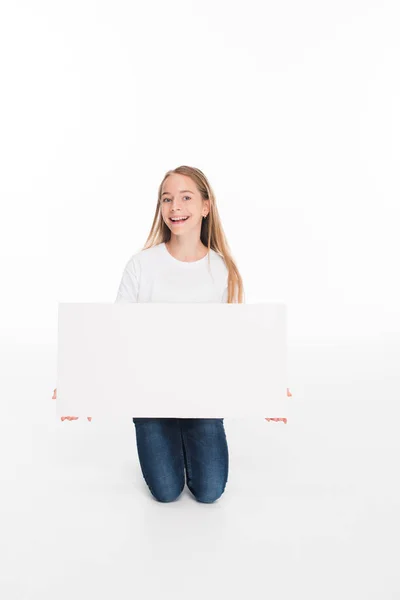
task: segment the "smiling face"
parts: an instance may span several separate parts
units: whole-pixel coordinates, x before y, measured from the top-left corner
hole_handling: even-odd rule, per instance
[[[162,187],[161,206],[161,214],[164,221],[171,231],[171,235],[190,236],[196,235],[199,239],[203,217],[207,215],[209,210],[209,200],[203,200],[194,182],[190,177],[175,173],[168,176],[164,182]]]

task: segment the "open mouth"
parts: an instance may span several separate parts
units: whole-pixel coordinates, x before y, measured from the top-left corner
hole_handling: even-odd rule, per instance
[[[178,225],[182,224],[187,221],[189,217],[184,217],[186,218],[181,218],[177,220],[169,219],[171,223],[175,224],[173,225]]]

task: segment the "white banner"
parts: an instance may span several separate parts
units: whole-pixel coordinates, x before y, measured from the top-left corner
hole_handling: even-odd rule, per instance
[[[58,314],[58,366],[56,412],[58,416],[129,417],[223,418],[228,417],[287,417],[287,383],[286,305],[278,303],[239,304],[215,303],[60,303]]]

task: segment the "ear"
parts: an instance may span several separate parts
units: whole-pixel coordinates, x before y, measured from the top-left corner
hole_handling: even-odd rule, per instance
[[[209,214],[210,210],[210,203],[209,199],[203,201],[204,208],[206,211],[206,217]]]

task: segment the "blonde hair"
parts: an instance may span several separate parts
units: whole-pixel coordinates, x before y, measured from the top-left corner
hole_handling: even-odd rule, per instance
[[[228,271],[228,303],[244,303],[244,296],[243,281],[235,262],[232,257],[222,226],[217,207],[214,193],[206,177],[203,172],[196,168],[184,165],[172,170],[167,171],[159,187],[157,205],[151,229],[143,250],[157,245],[170,240],[171,234],[170,230],[164,221],[161,214],[161,202],[162,186],[167,177],[173,174],[179,174],[190,177],[193,181],[201,195],[202,199],[209,200],[210,209],[207,217],[202,219],[200,237],[201,241],[208,249],[208,260],[210,260],[210,248],[218,253],[223,259]]]

